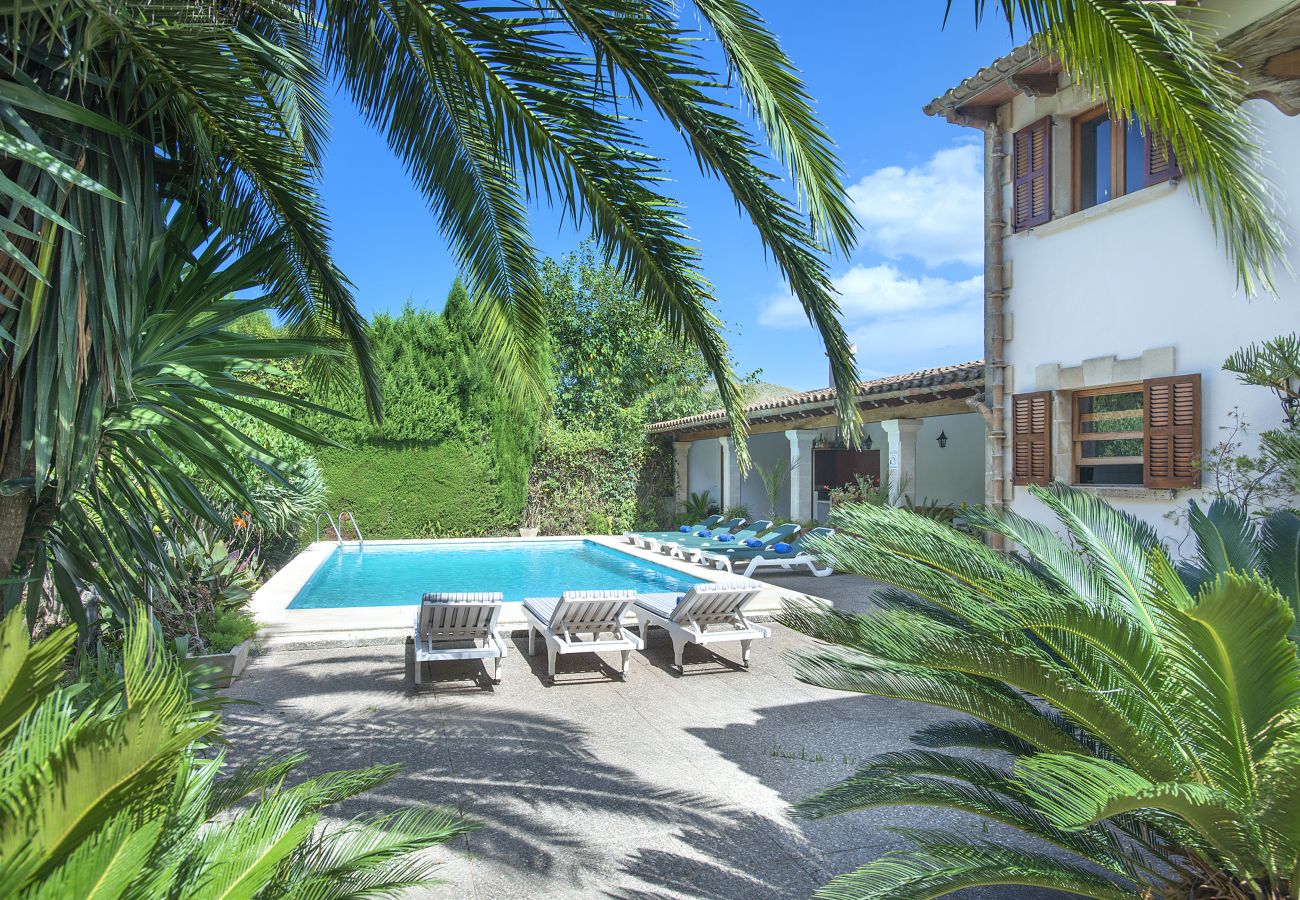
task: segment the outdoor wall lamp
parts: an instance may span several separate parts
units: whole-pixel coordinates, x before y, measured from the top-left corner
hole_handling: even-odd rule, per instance
[[[945,432],[941,430],[940,434],[936,439],[938,444],[941,449],[946,447],[948,442],[948,438]]]
[[[873,440],[870,434],[866,434],[862,447],[866,450],[872,450]]]

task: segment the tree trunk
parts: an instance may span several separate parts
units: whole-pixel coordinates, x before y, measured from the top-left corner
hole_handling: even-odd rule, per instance
[[[29,487],[12,493],[0,493],[0,577],[12,577],[26,530],[33,494]],[[21,438],[20,404],[16,401],[5,404],[5,419],[0,427],[6,432],[0,452],[0,483],[32,475],[31,455],[23,450]],[[17,386],[10,382],[10,388],[17,394]]]

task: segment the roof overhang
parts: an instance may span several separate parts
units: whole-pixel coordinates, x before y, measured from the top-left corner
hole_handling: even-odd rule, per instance
[[[982,394],[984,386],[984,362],[971,362],[860,382],[855,393],[855,405],[867,419],[900,418],[969,411],[967,400]],[[786,426],[821,427],[836,424],[837,392],[832,388],[824,388],[752,404],[744,409],[751,432],[788,430]],[[715,410],[691,416],[652,424],[645,429],[651,435],[670,435],[685,440],[728,434],[730,430],[724,410]]]
[[[1059,90],[1062,67],[1054,55],[1046,54],[1031,43],[1015,49],[922,107],[924,113],[933,116],[941,116],[956,124],[982,128],[996,121],[997,109],[1021,94],[1033,97],[1054,95]]]
[[[995,122],[998,108],[1020,95],[1032,97],[1051,96],[1061,88],[1063,66],[1053,54],[1044,52],[1032,42],[1016,48],[924,106],[922,111],[927,115],[944,117],[950,122],[971,127],[984,128]],[[1220,48],[1228,57],[1240,62],[1242,76],[1249,86],[1249,97],[1267,99],[1287,115],[1300,115],[1300,3],[1291,3],[1218,40]]]
[[[1222,40],[1220,44],[1224,52],[1240,61],[1242,67],[1241,74],[1249,86],[1250,97],[1266,99],[1288,116],[1300,115],[1300,4],[1291,4],[1246,26]]]

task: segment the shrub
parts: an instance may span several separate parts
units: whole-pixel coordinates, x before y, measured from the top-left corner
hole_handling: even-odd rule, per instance
[[[30,645],[22,611],[16,608],[0,624],[0,720],[0,883],[9,897],[295,897],[391,896],[406,888],[429,883],[434,863],[419,851],[461,835],[472,826],[452,811],[412,805],[392,814],[371,814],[322,827],[327,809],[392,778],[398,767],[380,764],[364,770],[331,772],[289,784],[304,755],[264,759],[237,768],[227,765],[213,700],[195,694],[182,666],[152,630],[138,608],[127,627],[119,666],[101,658],[83,668],[74,684],[61,684],[75,632],[68,627]]]
[[[561,428],[552,424],[545,433],[530,475],[530,508],[536,510],[538,527],[546,534],[610,533],[666,527],[663,502],[666,451],[638,435],[636,441],[619,439],[619,432]]]
[[[213,617],[213,621],[202,636],[207,653],[226,653],[255,635],[258,627],[256,621],[245,609],[218,609]]]

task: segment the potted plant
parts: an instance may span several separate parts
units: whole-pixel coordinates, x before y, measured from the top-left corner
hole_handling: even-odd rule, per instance
[[[251,517],[247,512],[233,517],[236,539],[228,543],[224,536],[199,527],[189,539],[170,545],[169,550],[177,576],[175,603],[154,611],[166,633],[174,635],[177,648],[197,666],[205,666],[215,687],[228,687],[245,669],[257,626],[246,606],[260,582],[260,567],[253,545],[245,539],[251,526]]]
[[[241,608],[223,608],[216,611],[211,625],[204,629],[203,642],[208,652],[189,657],[197,665],[208,669],[208,681],[217,688],[229,687],[242,673],[246,666],[257,627],[256,622],[248,612]]]

